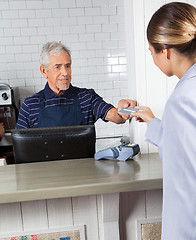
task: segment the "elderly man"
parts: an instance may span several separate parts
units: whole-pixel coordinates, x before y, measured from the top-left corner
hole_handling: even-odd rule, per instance
[[[69,49],[59,42],[48,42],[43,46],[40,58],[40,70],[47,82],[44,89],[30,97],[27,97],[23,103],[20,110],[16,128],[34,128],[47,127],[62,126],[85,125],[93,124],[100,118],[105,121],[111,121],[118,124],[124,123],[129,117],[126,115],[120,115],[114,106],[105,102],[93,89],[79,88],[71,85],[71,55]],[[128,106],[134,107],[137,102],[130,100],[121,100],[119,103],[120,108]]]

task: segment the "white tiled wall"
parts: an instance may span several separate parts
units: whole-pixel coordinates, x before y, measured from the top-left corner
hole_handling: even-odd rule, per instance
[[[61,41],[71,49],[73,62],[72,71],[72,84],[81,87],[94,88],[105,100],[117,106],[118,100],[124,98],[128,98],[127,79],[127,72],[125,48],[124,17],[124,1],[120,0],[8,0],[0,0],[0,83],[7,83],[13,87],[19,87],[20,91],[21,101],[27,96],[31,95],[43,88],[46,82],[39,72],[39,56],[42,44],[52,40]],[[116,125],[112,123],[105,123],[99,120],[96,125],[97,129],[97,136],[102,136],[127,135],[129,131],[128,122],[123,125]]]

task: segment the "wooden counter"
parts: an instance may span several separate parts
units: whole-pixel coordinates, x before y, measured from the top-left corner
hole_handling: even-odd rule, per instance
[[[158,154],[144,154],[136,156],[133,161],[121,162],[114,160],[106,160],[96,161],[93,159],[85,159],[69,160],[37,163],[14,165],[0,166],[0,203],[19,202],[32,200],[36,200],[57,198],[79,196],[98,194],[136,191],[143,190],[158,189],[162,189],[162,164]]]

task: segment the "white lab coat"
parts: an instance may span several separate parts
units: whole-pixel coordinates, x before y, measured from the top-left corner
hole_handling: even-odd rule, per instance
[[[172,94],[166,104],[162,120],[155,118],[149,123],[146,134],[146,140],[154,145],[158,146],[159,153],[163,163],[163,200],[162,223],[162,240],[196,240],[196,62],[184,75],[177,84]]]

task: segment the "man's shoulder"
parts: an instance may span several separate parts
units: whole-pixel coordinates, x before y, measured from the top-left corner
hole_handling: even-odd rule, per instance
[[[72,86],[74,92],[78,94],[79,95],[89,95],[87,94],[91,95],[96,92],[95,91],[94,89],[83,88],[74,86]]]
[[[24,103],[28,104],[26,105],[33,103],[38,103],[39,102],[40,94],[41,91],[36,93],[31,96],[26,97],[24,101]]]

